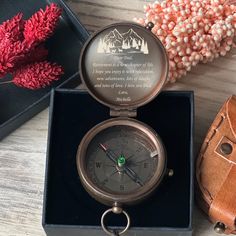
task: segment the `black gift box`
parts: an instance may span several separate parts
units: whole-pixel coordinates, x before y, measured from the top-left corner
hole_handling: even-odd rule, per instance
[[[43,226],[48,236],[62,236],[105,235],[100,226],[100,220],[102,213],[108,208],[90,197],[81,185],[76,168],[76,154],[78,146],[85,133],[95,125],[109,118],[109,109],[99,103],[86,93],[76,90],[58,89],[52,92],[51,100],[47,158],[45,189],[43,219]],[[131,217],[131,227],[125,235],[149,235],[168,236],[175,235],[181,236],[192,235],[193,184],[193,128],[194,104],[192,92],[172,91],[165,91],[156,97],[153,101],[142,107],[138,108],[138,114],[137,119],[149,125],[156,130],[162,139],[166,148],[168,157],[168,167],[173,168],[175,173],[172,178],[166,178],[153,196],[140,204],[126,208]],[[124,223],[115,218],[110,220],[109,225],[121,227]]]
[[[31,90],[17,87],[13,84],[2,84],[0,87],[0,105],[1,109],[0,118],[0,139],[1,139],[36,114],[46,108],[49,102],[50,92],[52,87],[74,87],[80,83],[80,81],[76,75],[78,74],[78,62],[81,48],[88,37],[88,33],[65,3],[63,0],[55,0],[51,1],[43,0],[34,0],[36,1],[28,0],[21,1],[11,0],[1,0],[0,5],[0,23],[11,18],[21,11],[24,15],[24,19],[28,19],[33,14],[41,8],[45,9],[46,5],[53,2],[59,5],[63,10],[63,12],[58,25],[52,37],[46,42],[46,46],[49,50],[48,61],[55,62],[63,66],[65,73],[60,80],[43,89],[35,90]],[[0,82],[9,80],[10,78],[6,76]]]

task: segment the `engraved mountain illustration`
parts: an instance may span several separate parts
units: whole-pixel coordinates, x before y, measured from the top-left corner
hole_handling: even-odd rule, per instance
[[[139,45],[140,46],[142,42],[143,39],[132,29],[131,29],[127,32],[122,34],[123,38],[124,38],[124,42],[125,44],[129,43],[130,45],[134,45],[136,48],[136,45]]]
[[[114,44],[121,45],[123,40],[123,36],[121,35],[117,29],[114,29],[114,30],[109,33],[109,34],[104,37],[104,42],[107,44]]]
[[[124,33],[120,33],[116,28],[108,33],[104,38],[100,38],[98,45],[97,52],[98,53],[112,54],[121,53],[119,54],[124,53],[124,54],[129,53],[140,53],[147,54],[149,53],[148,48],[147,42],[141,37],[131,28],[126,32]]]

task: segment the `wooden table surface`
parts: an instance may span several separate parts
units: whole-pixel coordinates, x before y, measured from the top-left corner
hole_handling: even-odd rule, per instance
[[[48,121],[48,109],[46,109],[0,142],[0,236],[40,236],[45,234],[41,226],[41,220],[45,164]],[[194,90],[195,94],[195,124],[196,128],[195,135],[195,148],[197,152],[209,126],[213,120],[218,110],[226,98],[232,94],[236,93],[236,61],[234,55],[236,52],[234,49],[224,57],[220,58],[209,64],[202,64],[197,66],[185,77],[176,83],[168,86],[167,89],[174,90]],[[93,31],[108,24],[124,20],[131,20],[136,16],[143,16],[143,5],[147,2],[152,1],[136,0],[88,0],[84,1],[70,0],[69,5],[89,31]],[[194,236],[210,236],[217,235],[212,231],[212,226],[201,212],[196,208],[194,212]]]

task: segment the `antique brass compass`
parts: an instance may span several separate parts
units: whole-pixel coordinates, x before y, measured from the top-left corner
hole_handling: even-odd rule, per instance
[[[87,192],[98,201],[111,207],[101,216],[101,224],[104,231],[110,235],[120,235],[126,232],[130,225],[130,217],[122,207],[140,202],[150,195],[159,185],[166,173],[173,174],[173,172],[168,172],[166,167],[167,161],[165,149],[160,137],[151,127],[131,117],[135,117],[137,108],[147,103],[157,96],[166,82],[168,69],[168,59],[164,48],[161,43],[150,31],[153,26],[150,22],[146,28],[135,24],[127,23],[117,23],[104,28],[92,36],[85,45],[82,51],[80,61],[80,75],[89,92],[96,100],[110,108],[110,115],[114,117],[99,124],[89,130],[80,143],[77,154],[77,168],[82,183]],[[123,213],[127,219],[127,226],[121,231],[110,230],[104,223],[104,217],[110,213],[119,214]]]

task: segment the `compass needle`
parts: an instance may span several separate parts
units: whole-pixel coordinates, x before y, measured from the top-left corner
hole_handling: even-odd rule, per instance
[[[107,150],[106,146],[104,144],[100,143],[99,142],[100,147],[106,152]]]
[[[109,159],[115,163],[116,163],[116,159],[114,155],[112,154],[111,150],[107,148],[104,144],[100,143],[100,146],[102,149],[106,154]]]

